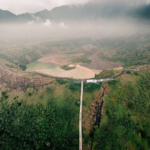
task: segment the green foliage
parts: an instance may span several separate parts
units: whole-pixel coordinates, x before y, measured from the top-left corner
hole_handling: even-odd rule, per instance
[[[142,65],[149,64],[150,62],[150,47],[149,45],[150,37],[149,35],[146,35],[142,36],[133,36],[129,38],[130,37],[117,39],[112,39],[108,40],[108,39],[100,41],[100,45],[101,51],[99,56],[105,59],[110,61],[119,62],[123,63],[125,67],[138,65]],[[105,55],[106,51],[107,49],[107,53],[111,54],[111,57]]]
[[[19,67],[24,71],[27,69],[26,65],[20,65],[19,63]]]
[[[101,82],[99,83],[94,84],[96,83],[84,83],[84,91],[88,92],[92,92],[98,90],[100,90],[102,83]]]
[[[10,68],[14,68],[12,65],[8,64],[5,65]]]
[[[89,141],[89,136],[84,134],[83,133],[84,145],[87,145]]]
[[[2,91],[2,92],[1,96],[2,94],[2,99],[7,99],[8,98],[7,91]]]
[[[45,107],[40,104],[36,104],[35,106],[31,105],[27,105],[25,101],[20,102],[16,101],[9,105],[2,101],[0,104],[0,149],[3,150],[15,149],[16,150],[29,150],[33,149],[46,150],[52,149],[63,150],[63,149],[68,150],[76,149],[78,145],[78,130],[76,124],[75,118],[77,113],[76,108],[72,99],[71,98],[61,99],[52,98],[47,102],[47,106]]]
[[[33,88],[33,84],[31,84],[30,83],[29,88]]]
[[[55,80],[60,84],[64,84],[68,83],[68,81],[62,80]]]
[[[99,90],[102,84],[100,83],[94,84],[96,83],[84,83],[84,87],[83,85],[84,89],[84,91],[87,92],[92,92],[96,90]],[[81,83],[75,83],[71,82],[69,85],[69,89],[72,91],[80,91],[81,89]]]
[[[28,96],[32,96],[32,93],[28,93]]]
[[[76,83],[70,82],[69,87],[70,90],[73,91],[80,91],[81,89],[81,83]]]
[[[71,70],[77,68],[75,66],[71,67],[67,65],[62,66],[60,68],[64,70]]]
[[[136,72],[133,73],[137,76],[139,74]]]
[[[52,93],[53,91],[53,89],[49,87],[47,87],[46,90],[47,93]]]
[[[100,129],[96,129],[95,142],[95,149],[97,150],[101,149],[108,150],[118,150],[131,149],[142,150],[140,149],[146,150],[150,149],[150,120],[149,122],[150,116],[150,100],[150,73],[143,73],[145,74],[140,74],[140,79],[135,83],[134,84],[130,82],[122,84],[116,84],[115,88],[111,85],[113,89],[105,99],[104,113],[105,119],[107,116],[107,121],[102,120]]]
[[[92,128],[90,131],[90,135],[89,133],[91,139],[92,138],[94,137],[95,130]]]
[[[11,63],[16,65],[17,67],[19,63],[19,66],[23,71],[26,70],[26,65],[29,63],[33,62],[37,60],[41,57],[40,52],[39,53],[40,48],[33,45],[34,46],[29,45],[31,46],[18,46],[18,47],[14,49],[13,50],[13,47],[11,51],[6,51],[2,54],[0,54],[0,59],[4,59]],[[11,66],[11,68],[14,66],[10,65],[6,65],[10,68]]]
[[[111,85],[114,86],[115,85],[120,81],[114,80],[106,82],[109,84],[107,85]]]
[[[72,63],[80,63],[78,62],[85,63],[91,63],[91,60],[87,59],[85,55],[82,55],[84,56],[80,56],[79,58],[76,58],[72,60]]]
[[[112,70],[103,70],[100,74],[96,75],[95,76],[96,79],[105,78],[113,77],[114,75],[114,71]]]
[[[126,74],[131,74],[131,71],[127,71]]]

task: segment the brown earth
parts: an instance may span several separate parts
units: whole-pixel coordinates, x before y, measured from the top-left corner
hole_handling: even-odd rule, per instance
[[[36,89],[36,88],[50,84],[52,84],[54,81],[54,79],[47,78],[39,76],[30,77],[25,74],[21,73],[13,72],[10,70],[2,66],[0,66],[0,91],[7,89],[14,90],[21,90],[25,91],[29,88],[33,88]]]
[[[115,54],[110,53],[112,52],[107,51],[103,53],[105,54],[104,55],[109,58],[113,58],[111,57]]]
[[[95,94],[95,97],[93,102],[89,105],[89,109],[85,111],[85,109],[83,109],[83,112],[86,113],[87,117],[83,118],[83,124],[84,130],[84,134],[89,136],[90,132],[91,128],[92,129],[96,130],[96,125],[99,129],[100,125],[100,123],[102,118],[103,110],[103,105],[104,101],[103,98],[104,96],[107,92],[107,86],[105,86],[101,88],[99,92]],[[94,137],[88,141],[88,145],[86,146],[83,145],[83,150],[91,150],[93,146],[93,143]]]
[[[28,55],[24,56],[27,57],[25,58],[31,62],[32,61],[30,57]]]
[[[93,49],[97,49],[97,47],[91,44],[87,44],[87,45],[82,46],[83,49],[88,51]]]
[[[78,54],[49,54],[48,56],[44,56],[44,57],[38,60],[39,62],[48,63],[53,63],[59,65],[66,65],[72,63],[71,61],[72,59],[80,56],[84,54],[80,53]]]
[[[123,66],[119,63],[117,63],[108,61],[98,58],[97,53],[92,54],[94,55],[89,56],[89,58],[88,59],[92,61],[91,63],[87,64],[83,64],[81,65],[90,69],[100,70],[104,70],[117,68]]]

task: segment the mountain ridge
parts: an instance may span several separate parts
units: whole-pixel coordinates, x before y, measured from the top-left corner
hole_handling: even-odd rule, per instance
[[[106,5],[94,3],[88,3],[84,5],[75,5],[73,6],[65,5],[58,7],[56,7],[51,10],[49,10],[45,9],[35,13],[25,13],[17,15],[16,15],[9,11],[0,9],[0,23],[5,23],[10,22],[15,23],[25,23],[33,21],[36,22],[44,22],[47,20],[49,20],[53,22],[60,22],[87,21],[85,20],[91,21],[95,21],[103,19],[111,19],[116,18],[131,17],[143,19],[150,19],[150,5],[145,5],[136,7],[124,5],[114,5],[112,4]]]

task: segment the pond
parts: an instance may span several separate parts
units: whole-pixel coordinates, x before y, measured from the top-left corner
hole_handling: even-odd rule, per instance
[[[65,77],[77,79],[86,79],[95,77],[95,73],[90,69],[83,67],[79,65],[76,65],[76,68],[71,70],[67,70],[67,71],[60,68],[60,66],[52,63],[45,63],[36,61],[27,65],[27,70],[25,71],[34,71],[45,74],[58,77]]]

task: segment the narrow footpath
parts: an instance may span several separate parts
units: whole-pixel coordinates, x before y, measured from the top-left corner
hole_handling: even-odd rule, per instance
[[[81,90],[80,103],[80,107],[79,120],[79,150],[82,150],[82,108],[83,94],[83,81],[81,81]]]

